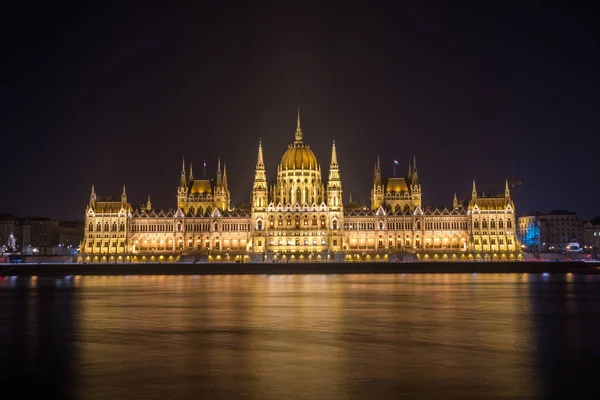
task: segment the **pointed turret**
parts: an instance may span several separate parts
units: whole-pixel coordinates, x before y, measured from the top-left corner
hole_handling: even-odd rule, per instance
[[[259,137],[259,145],[257,162],[256,166],[258,167],[260,166],[264,167],[263,155],[262,146],[262,141]]]
[[[380,206],[384,201],[384,186],[382,182],[380,163],[379,155],[375,164],[374,176],[373,187],[371,191],[371,208],[374,210],[380,207]]]
[[[121,198],[122,203],[125,204],[127,203],[127,197],[125,184],[124,183]]]
[[[227,180],[226,163],[224,163],[223,174],[223,186],[225,190],[225,192],[228,188]]]
[[[381,181],[381,177],[380,160],[378,155],[374,170],[374,186],[378,186],[381,185],[382,179]]]
[[[414,156],[413,163],[413,168],[411,176],[411,182],[413,186],[419,185],[418,184],[418,173],[416,163],[416,156]]]
[[[335,140],[333,140],[332,146],[332,150],[328,181],[327,186],[327,192],[328,204],[330,208],[334,209],[338,209],[342,207],[342,188],[336,151]]]
[[[262,212],[266,209],[267,205],[268,193],[268,185],[266,179],[266,175],[263,157],[262,145],[262,141],[263,140],[259,139],[259,143],[257,161],[253,186],[252,199],[252,208],[254,211],[258,210]]]
[[[336,166],[338,165],[337,158],[336,148],[335,144],[335,140],[333,140],[332,149],[331,162],[330,164],[331,166],[336,165]]]
[[[412,181],[412,169],[410,161],[409,160],[408,167],[408,172],[407,177],[409,181]]]
[[[148,197],[146,205],[146,209],[147,211],[151,211],[152,209],[151,201],[150,196],[149,194]]]
[[[182,165],[181,173],[180,186],[182,188],[187,186],[187,183],[185,169],[185,159],[183,156]]]
[[[295,135],[295,142],[297,143],[301,143],[303,139],[303,134],[300,122],[300,115],[299,106],[298,106],[297,125],[297,127]]]
[[[95,207],[96,196],[94,184],[92,184],[90,196],[90,205],[91,207]]]
[[[456,191],[454,194],[453,203],[453,207],[454,209],[458,208],[458,199],[457,201]]]
[[[192,163],[190,160],[189,175],[189,181],[192,182],[193,182],[194,178],[193,177],[193,170]]]
[[[475,180],[473,180],[472,195],[472,199],[477,199],[477,192],[476,187]]]
[[[222,186],[222,174],[221,170],[220,155],[218,158],[217,172],[216,183],[217,186]]]

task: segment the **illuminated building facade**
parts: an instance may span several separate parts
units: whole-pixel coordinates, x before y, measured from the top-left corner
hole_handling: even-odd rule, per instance
[[[517,242],[514,204],[507,184],[504,195],[483,196],[478,193],[474,181],[471,199],[463,205],[455,196],[451,207],[441,209],[423,207],[416,159],[410,164],[407,177],[383,179],[378,160],[375,165],[370,207],[342,203],[342,181],[334,141],[332,145],[327,182],[323,181],[323,171],[314,153],[305,141],[299,115],[293,144],[289,145],[276,169],[276,181],[269,184],[261,143],[259,142],[250,207],[246,209],[231,208],[226,168],[218,163],[216,180],[198,180],[194,178],[191,164],[188,175],[182,165],[176,210],[155,210],[148,199],[146,206],[135,208],[128,202],[125,187],[120,198],[104,199],[97,197],[93,188],[86,211],[85,237],[82,243],[80,262],[129,262],[192,261],[269,262],[441,260],[515,260],[520,258],[520,246]]]
[[[563,252],[570,243],[576,243],[582,245],[587,243],[584,236],[583,227],[583,223],[578,217],[576,213],[568,210],[553,210],[545,214],[538,212],[527,213],[518,218],[518,235],[523,246],[524,250],[534,252]]]

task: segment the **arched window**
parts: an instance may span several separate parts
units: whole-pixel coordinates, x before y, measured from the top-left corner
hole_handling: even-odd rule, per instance
[[[509,220],[507,220],[507,228],[512,228],[512,222],[509,218]]]
[[[180,232],[181,232],[182,228],[182,227],[181,223],[178,223],[177,226],[177,231]]]
[[[92,232],[93,230],[93,224],[94,223],[90,222],[88,227],[88,231]]]
[[[383,230],[384,225],[382,221],[380,221],[378,227],[379,225],[379,230]],[[381,239],[380,240],[381,242]]]
[[[125,230],[125,225],[122,221],[121,223],[120,225],[120,229],[119,229],[121,232]]]
[[[262,230],[263,227],[262,220],[259,220],[257,223],[257,228],[258,230]]]
[[[419,230],[421,229],[421,222],[419,221],[417,221],[416,225],[416,229]]]
[[[116,222],[113,222],[111,231],[113,232],[117,231],[117,226]]]
[[[214,229],[214,231],[218,231],[218,223],[214,223],[213,227]]]
[[[483,220],[482,223],[482,227],[483,229],[487,229],[487,220]]]
[[[474,227],[475,229],[479,229],[479,221],[474,221]]]
[[[332,222],[332,229],[336,230],[337,228],[338,230],[338,225],[337,220],[334,219]]]
[[[108,222],[106,222],[104,227],[104,231],[107,232],[109,231],[109,226]]]
[[[491,220],[490,223],[490,227],[491,229],[495,229],[496,228],[496,224],[494,220]]]
[[[498,222],[498,226],[500,229],[504,228],[504,225],[503,220],[499,220]]]

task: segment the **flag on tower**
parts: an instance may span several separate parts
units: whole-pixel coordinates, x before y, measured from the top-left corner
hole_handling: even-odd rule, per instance
[[[399,164],[398,160],[394,158],[393,160],[395,165],[398,165]]]

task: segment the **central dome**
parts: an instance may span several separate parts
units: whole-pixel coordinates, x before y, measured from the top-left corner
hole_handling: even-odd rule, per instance
[[[295,142],[288,147],[281,160],[280,166],[280,170],[291,170],[296,169],[313,170],[318,171],[318,166],[316,156],[310,148],[308,144],[303,143],[303,134],[300,122],[300,118],[299,107],[298,109],[298,115],[297,126],[295,136]]]
[[[280,165],[281,170],[299,169],[312,170],[318,170],[317,158],[314,153],[307,144],[297,142],[291,145],[290,145],[282,157]]]

